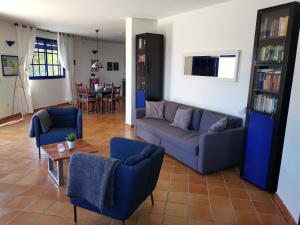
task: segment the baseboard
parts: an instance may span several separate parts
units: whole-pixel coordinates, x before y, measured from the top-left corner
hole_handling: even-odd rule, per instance
[[[273,197],[274,201],[276,202],[280,209],[282,213],[286,219],[289,225],[297,225],[297,223],[294,219],[292,215],[289,211],[285,204],[284,204],[282,200],[276,192]]]
[[[21,113],[17,113],[12,115],[11,115],[0,119],[0,124],[8,122],[12,120],[19,119],[21,117]],[[34,112],[36,112],[42,109],[44,109],[50,107],[60,107],[70,105],[67,101],[66,103],[62,103],[48,106],[35,109],[34,108]]]

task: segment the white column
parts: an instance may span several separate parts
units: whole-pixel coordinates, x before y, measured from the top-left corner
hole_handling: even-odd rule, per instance
[[[129,17],[131,18],[126,18],[126,111],[125,109],[126,116],[125,120],[126,124],[133,125],[135,118],[135,83],[136,85],[135,76],[136,78],[135,71],[135,56],[136,58],[135,51],[135,38],[137,34],[146,33],[156,33],[157,29],[157,21],[148,19],[140,19]]]

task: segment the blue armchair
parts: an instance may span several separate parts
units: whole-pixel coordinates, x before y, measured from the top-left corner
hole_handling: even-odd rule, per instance
[[[71,133],[75,133],[78,138],[82,138],[82,111],[72,107],[73,108],[48,108],[47,110],[54,126],[48,131],[44,133],[42,131],[40,120],[38,116],[34,116],[33,121],[34,135],[36,139],[36,144],[38,148],[39,154],[39,158],[41,158],[40,147],[44,145],[60,142],[65,140],[67,135]]]
[[[77,217],[76,208],[77,206],[115,219],[122,220],[123,225],[125,225],[125,220],[129,218],[138,207],[150,194],[153,206],[154,202],[152,193],[156,186],[164,156],[164,149],[157,146],[157,149],[152,154],[133,166],[124,165],[125,160],[129,157],[140,153],[148,144],[141,142],[123,138],[112,138],[110,145],[110,154],[111,158],[119,159],[122,163],[116,170],[115,177],[115,181],[114,206],[103,209],[100,213],[100,209],[85,200],[72,197],[69,199],[74,206],[74,221],[77,222]]]

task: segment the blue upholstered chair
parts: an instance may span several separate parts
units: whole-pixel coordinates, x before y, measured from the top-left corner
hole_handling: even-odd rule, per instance
[[[75,133],[78,138],[82,138],[82,112],[76,108],[48,108],[47,110],[51,119],[53,124],[52,128],[48,131],[44,133],[42,131],[39,117],[35,116],[33,119],[34,133],[36,140],[36,144],[38,148],[39,154],[39,158],[41,158],[40,147],[44,145],[60,142],[65,140],[67,135],[71,133]]]
[[[115,179],[115,186],[114,205],[110,208],[106,208],[100,212],[98,208],[85,200],[71,197],[70,200],[74,207],[74,221],[77,222],[77,217],[76,208],[77,206],[115,219],[122,220],[123,225],[125,225],[125,220],[129,218],[142,202],[150,195],[153,206],[154,202],[152,193],[156,186],[164,156],[164,149],[157,146],[157,148],[152,154],[133,166],[124,165],[125,160],[129,157],[140,153],[148,144],[141,142],[123,138],[112,138],[110,145],[110,154],[111,158],[119,159],[122,163],[116,170]]]

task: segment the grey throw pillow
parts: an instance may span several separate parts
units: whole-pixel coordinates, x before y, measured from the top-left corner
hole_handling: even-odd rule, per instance
[[[191,108],[181,109],[183,108],[178,108],[176,112],[174,120],[171,126],[180,128],[186,130],[188,130],[188,128],[191,122],[192,115],[193,109]]]
[[[145,117],[147,118],[160,119],[164,119],[163,113],[164,107],[164,101],[156,101],[158,102],[152,101],[146,101],[146,113]]]
[[[40,122],[42,130],[43,133],[47,132],[53,125],[51,118],[47,110],[43,109],[44,110],[40,110],[37,114],[37,115],[40,120]]]
[[[210,132],[218,132],[226,129],[227,125],[227,117],[224,117],[222,118],[218,121],[210,126],[208,130]]]

